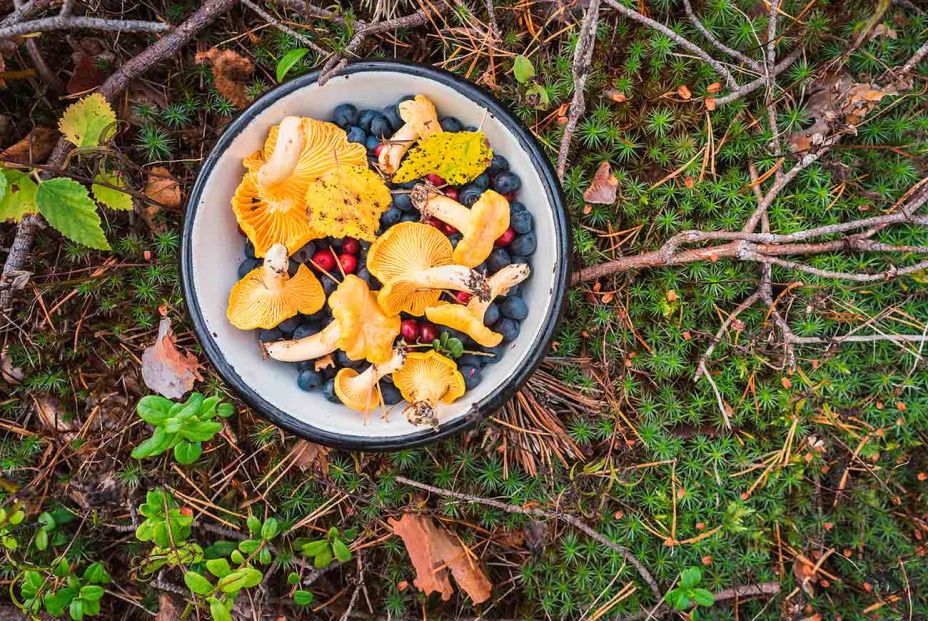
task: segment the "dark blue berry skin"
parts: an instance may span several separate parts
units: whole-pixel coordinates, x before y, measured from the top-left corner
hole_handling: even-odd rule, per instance
[[[306,360],[308,361],[303,361],[296,363],[297,372],[301,372],[307,370],[314,370],[315,366],[316,360]]]
[[[264,343],[271,342],[279,340],[283,338],[283,333],[279,329],[275,328],[274,329],[266,330],[263,329],[259,331],[259,338],[260,342]]]
[[[381,394],[385,405],[394,405],[403,399],[399,390],[392,383],[384,382],[380,383]]]
[[[366,140],[365,145],[369,152],[373,152],[379,145],[380,141],[377,137],[373,135],[369,135]]]
[[[510,342],[516,339],[520,332],[520,326],[519,322],[508,318],[502,318],[493,326],[493,330],[502,335],[504,344]]]
[[[498,175],[494,178],[493,186],[496,191],[502,194],[505,194],[517,191],[521,186],[521,180],[517,175],[511,172],[506,172]]]
[[[494,302],[489,305],[486,310],[484,314],[484,325],[489,327],[496,323],[500,316],[500,310],[497,304]]]
[[[351,360],[343,350],[338,350],[335,357],[337,363],[342,366],[358,369],[366,365],[366,361],[362,359],[360,360]]]
[[[478,130],[477,126],[469,125],[464,128],[464,131],[471,132],[475,132]]]
[[[392,126],[389,120],[381,114],[379,114],[373,118],[370,124],[370,133],[379,138],[389,138],[393,132]]]
[[[401,192],[403,193],[397,193],[392,195],[393,202],[393,206],[396,207],[405,212],[417,212],[417,211],[413,204],[409,193]]]
[[[512,212],[510,218],[510,225],[517,234],[527,234],[533,229],[534,223],[532,214],[527,210],[523,209],[522,211]]]
[[[488,173],[484,172],[472,181],[471,181],[470,185],[484,190],[488,189],[490,184],[490,177]]]
[[[390,124],[392,131],[398,130],[404,123],[399,113],[398,105],[393,105],[383,108],[382,112],[384,116]]]
[[[254,246],[251,241],[246,239],[243,249],[243,253],[246,259],[255,259],[256,257],[255,250]]]
[[[305,322],[305,321],[293,330],[292,339],[301,339],[318,333],[321,329],[321,325],[317,322]]]
[[[463,375],[465,384],[465,389],[470,390],[476,387],[481,382],[482,378],[480,368],[476,366],[466,365],[459,366],[459,372]]]
[[[507,345],[502,344],[498,346],[493,348],[487,348],[486,352],[493,355],[485,357],[488,364],[496,363],[503,357],[507,349]]]
[[[474,270],[479,272],[482,274],[486,275],[488,270],[486,261],[485,261],[474,268],[473,267]]]
[[[440,124],[443,130],[447,132],[458,132],[463,130],[463,126],[461,122],[457,119],[453,117],[445,117],[440,119]]]
[[[537,245],[536,237],[534,233],[529,232],[523,235],[518,235],[509,246],[509,250],[514,254],[518,255],[529,256],[534,253]]]
[[[366,132],[370,132],[372,120],[377,116],[381,116],[377,110],[365,109],[360,112],[359,118],[357,124],[360,127]]]
[[[293,258],[300,262],[305,264],[310,262],[317,249],[314,241],[308,242],[293,255]]]
[[[511,258],[507,250],[500,248],[496,248],[491,253],[485,262],[490,273],[494,273],[511,263]]]
[[[500,310],[503,316],[518,321],[522,321],[528,316],[528,308],[526,304],[521,298],[515,297],[508,297],[500,304]]]
[[[471,184],[468,184],[460,191],[458,200],[463,204],[469,206],[473,205],[480,197],[483,193],[484,190]]]
[[[416,96],[409,94],[402,97],[398,100],[398,104],[403,102],[406,101],[414,100]]]
[[[460,242],[463,238],[463,236],[459,234],[455,234],[450,236],[449,235],[449,240],[451,243],[453,248],[457,248],[456,247]]]
[[[324,292],[327,298],[333,293],[339,284],[327,276],[323,275],[321,278]]]
[[[292,335],[300,324],[301,320],[298,315],[285,320],[276,327],[286,335]]]
[[[344,130],[351,126],[357,124],[359,116],[358,108],[351,104],[341,104],[334,109],[333,114],[333,122]]]
[[[366,142],[367,136],[365,130],[357,126],[353,126],[348,129],[347,134],[347,139],[349,142],[363,144]]]
[[[356,273],[357,276],[366,282],[371,290],[376,290],[380,288],[380,284],[378,280],[374,277],[373,277],[365,266],[359,269]]]
[[[295,260],[296,259],[289,259],[288,274],[291,278],[295,275],[299,268],[301,264],[300,262]]]
[[[394,187],[400,189],[411,189],[415,187],[419,182],[418,180],[413,180],[408,182],[398,183],[394,184]]]
[[[495,154],[492,159],[487,171],[492,175],[497,175],[509,170],[509,163],[507,159],[501,155]]]
[[[298,376],[297,383],[300,389],[308,392],[317,390],[323,386],[323,378],[321,374],[312,369],[301,370]]]
[[[240,279],[245,277],[251,271],[261,265],[261,261],[257,259],[252,258],[250,259],[246,259],[239,264],[238,271],[238,276]]]
[[[403,222],[418,222],[420,218],[419,213],[404,213],[400,221]]]
[[[510,203],[510,211],[511,215],[524,211],[527,209],[524,204],[517,200],[515,200]]]
[[[506,295],[511,298],[522,298],[522,292],[521,285],[517,285],[511,288],[510,288]]]
[[[381,215],[380,224],[385,229],[399,222],[403,216],[403,212],[395,206],[389,209]]]
[[[511,255],[511,260],[513,264],[527,264],[529,261],[528,257],[520,255]]]
[[[465,354],[456,360],[460,368],[466,365],[470,366],[481,367],[485,364],[487,356],[480,356],[472,354]]]
[[[327,380],[323,386],[323,394],[325,398],[329,401],[333,403],[341,403],[335,392],[334,384],[335,380],[333,378]]]

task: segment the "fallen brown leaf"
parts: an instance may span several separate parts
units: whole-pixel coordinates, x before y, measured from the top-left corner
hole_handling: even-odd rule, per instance
[[[199,364],[196,357],[190,353],[182,354],[176,347],[170,319],[165,316],[160,322],[155,342],[143,352],[141,373],[143,381],[147,387],[167,398],[176,399],[181,397],[191,390],[195,381],[203,379],[198,370]]]
[[[328,469],[327,457],[329,449],[320,445],[303,440],[299,440],[293,447],[290,452],[291,458],[299,469],[304,472],[312,468],[317,469],[325,473]]]
[[[686,85],[682,85],[677,88],[677,94],[685,100],[689,100],[692,95],[690,90]]]
[[[49,127],[38,125],[26,136],[0,153],[0,159],[22,164],[35,164],[44,162],[49,156],[57,143],[58,137],[58,131]]]
[[[168,208],[177,209],[181,208],[182,200],[179,183],[166,167],[160,166],[155,166],[148,170],[146,183],[144,194],[150,199],[159,203],[163,206]]]
[[[718,94],[721,90],[721,82],[715,82],[708,85],[707,90],[708,94]]]
[[[103,39],[96,37],[87,37],[72,43],[73,51],[71,57],[74,64],[74,69],[66,87],[67,92],[72,95],[91,91],[103,83],[106,76],[100,68],[102,62],[110,62],[115,58]]]
[[[212,48],[206,51],[197,53],[195,59],[197,63],[207,62],[212,67],[216,89],[221,95],[240,109],[246,107],[250,102],[247,92],[246,80],[251,76],[254,70],[254,65],[252,61],[229,49],[221,50],[217,48]]]
[[[162,593],[159,597],[159,613],[155,616],[154,621],[177,621],[180,617],[180,612],[178,611],[173,598],[170,594]]]
[[[460,588],[477,604],[484,602],[490,597],[492,585],[480,568],[473,564],[467,552],[459,541],[445,530],[435,525],[431,517],[425,515],[406,513],[398,520],[390,518],[388,522],[394,533],[402,538],[417,575],[413,582],[426,596],[434,592],[439,592],[443,601],[449,600],[454,591],[448,575],[448,569]]]
[[[583,198],[587,203],[604,204],[612,204],[616,201],[618,186],[618,179],[612,174],[609,162],[602,162],[597,169],[590,185],[583,193]]]
[[[622,92],[615,89],[609,89],[604,92],[604,94],[606,97],[616,103],[623,103],[627,101],[626,95]]]

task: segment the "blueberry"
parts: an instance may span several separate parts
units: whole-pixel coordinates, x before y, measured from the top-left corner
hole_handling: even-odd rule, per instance
[[[277,328],[287,335],[292,335],[300,324],[301,320],[298,316],[294,316],[287,319],[280,323]]]
[[[315,366],[316,360],[307,360],[296,363],[296,367],[299,373],[306,370],[314,370]]]
[[[317,249],[314,241],[308,242],[293,255],[296,260],[305,264],[310,262],[311,259],[314,255]]]
[[[312,322],[303,322],[293,330],[292,339],[301,339],[318,333],[321,329],[320,323],[314,321]]]
[[[338,285],[339,284],[327,276],[323,276],[322,281],[323,289],[326,296],[327,297],[331,295],[334,292]]]
[[[394,206],[389,209],[381,215],[380,223],[383,228],[387,228],[399,222],[403,215],[402,211]]]
[[[341,104],[334,109],[333,114],[333,122],[344,130],[351,126],[357,124],[359,115],[357,107],[351,104]]]
[[[390,124],[392,130],[395,131],[399,129],[404,123],[399,113],[398,105],[383,107],[383,115]]]
[[[382,398],[385,405],[394,405],[403,399],[399,390],[391,383],[381,382],[380,386]]]
[[[534,225],[532,213],[524,209],[517,212],[513,211],[510,217],[510,225],[517,234],[525,234],[530,232]]]
[[[440,124],[443,130],[447,132],[458,132],[463,130],[463,126],[461,122],[454,117],[444,117],[440,119]]]
[[[515,297],[507,297],[500,306],[500,310],[504,317],[519,321],[524,320],[528,314],[528,308],[526,304],[521,298]]]
[[[449,237],[449,241],[451,242],[453,248],[456,248],[458,244],[463,238],[464,237],[460,234],[454,234]]]
[[[419,182],[418,180],[414,180],[406,182],[393,184],[395,188],[400,189],[411,189],[415,187]]]
[[[491,253],[485,262],[490,273],[495,273],[507,265],[511,264],[511,258],[508,252],[502,248],[496,248]]]
[[[359,368],[366,365],[365,360],[353,360],[349,358],[346,352],[342,350],[338,350],[335,357],[337,363],[342,366],[353,368]]]
[[[296,274],[301,264],[298,260],[292,259],[289,259],[288,272],[288,276],[292,277]]]
[[[375,280],[368,270],[366,266],[361,268],[356,272],[356,276],[366,282],[370,286],[373,282]]]
[[[243,253],[246,258],[251,259],[255,259],[256,257],[254,245],[251,241],[246,239],[243,249]]]
[[[523,298],[521,284],[510,288],[507,293],[507,297],[516,298]]]
[[[484,315],[484,325],[488,327],[491,326],[497,322],[500,316],[500,312],[499,307],[496,303],[491,303],[486,309]]]
[[[250,259],[246,259],[239,264],[238,271],[238,277],[243,278],[250,272],[254,269],[261,265],[261,261],[257,259],[252,258]]]
[[[323,386],[323,394],[325,398],[329,401],[333,403],[341,403],[335,392],[334,382],[335,383],[334,377],[327,380]]]
[[[398,104],[403,102],[406,101],[414,100],[416,96],[409,94],[402,96],[398,101]]]
[[[506,194],[517,191],[521,186],[521,180],[517,175],[511,172],[506,172],[498,175],[494,178],[493,186],[496,191],[502,194]]]
[[[509,163],[507,159],[501,155],[495,154],[492,159],[487,171],[494,176],[509,170]]]
[[[509,248],[513,254],[529,256],[534,253],[537,245],[536,237],[534,233],[529,232],[523,235],[517,236],[510,245]]]
[[[312,369],[301,370],[298,376],[297,383],[300,389],[306,391],[311,391],[318,390],[323,384],[323,378],[321,374]]]
[[[511,255],[511,260],[513,264],[527,264],[529,261],[528,257],[521,255]]]
[[[481,196],[484,190],[474,185],[470,184],[464,187],[459,193],[459,201],[463,204],[469,206],[473,205]]]
[[[480,368],[476,366],[466,365],[459,366],[459,372],[463,375],[465,384],[465,389],[470,390],[476,387],[481,382],[482,378]]]
[[[410,194],[405,192],[401,193],[392,194],[393,206],[405,212],[415,212],[417,211],[412,202]]]
[[[279,340],[283,338],[283,334],[280,329],[275,328],[273,329],[263,329],[259,331],[259,338],[260,342],[264,343],[271,342]]]
[[[525,211],[527,209],[524,204],[519,201],[515,200],[510,203],[510,213],[514,215],[519,212]]]
[[[372,152],[380,145],[380,141],[377,137],[373,135],[369,135],[366,140],[365,145],[368,151]]]
[[[474,270],[479,272],[482,274],[486,275],[488,270],[487,267],[487,262],[485,261],[474,268],[473,267]]]
[[[377,114],[372,120],[370,124],[370,133],[379,138],[387,138],[391,136],[393,131],[391,123],[386,117],[381,114]]]
[[[481,367],[485,364],[487,356],[480,356],[472,354],[465,354],[456,360],[459,366],[459,367],[470,366]]]
[[[419,217],[418,213],[404,213],[400,221],[403,222],[418,222],[420,218]]]
[[[489,188],[490,178],[488,173],[484,172],[472,181],[471,181],[470,185],[485,190]]]
[[[470,132],[474,132],[478,131],[478,130],[477,126],[471,125],[464,127],[464,131]]]
[[[370,132],[372,120],[377,116],[381,116],[379,112],[370,109],[366,109],[361,111],[357,125],[362,128],[366,132]]]
[[[499,333],[503,336],[503,342],[507,343],[516,339],[520,332],[520,323],[514,320],[507,318],[502,318],[493,326],[493,330]]]
[[[365,130],[357,126],[353,126],[348,129],[347,134],[347,141],[354,143],[364,144],[367,138]]]
[[[487,353],[492,354],[489,356],[485,356],[487,363],[496,363],[502,358],[505,353],[507,349],[507,345],[500,345],[493,348],[487,348]]]

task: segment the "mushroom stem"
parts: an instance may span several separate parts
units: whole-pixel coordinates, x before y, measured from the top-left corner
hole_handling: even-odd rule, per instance
[[[403,412],[408,422],[413,425],[427,425],[434,430],[438,429],[437,407],[438,403],[438,399],[425,399],[416,401],[404,408]]]
[[[380,364],[373,364],[364,371],[356,376],[345,381],[345,383],[350,386],[351,390],[359,393],[372,391],[379,380],[385,376],[393,373],[401,368],[406,363],[406,350],[402,347],[397,347],[394,351],[393,355],[386,363]]]
[[[338,322],[332,321],[318,333],[299,339],[272,342],[264,344],[265,351],[270,358],[285,362],[299,362],[319,358],[336,350],[341,335]]]
[[[295,116],[287,116],[280,124],[276,142],[272,153],[269,159],[257,172],[257,181],[260,186],[271,186],[281,183],[291,176],[299,161],[299,157],[304,145],[304,135],[302,129],[302,120]]]
[[[289,258],[286,246],[282,244],[274,244],[267,252],[263,261],[262,270],[263,283],[268,290],[273,291],[278,291],[281,289],[288,278]]]
[[[423,201],[412,201],[422,214],[423,218],[434,217],[443,222],[450,225],[462,232],[469,231],[474,221],[473,214],[469,208],[449,197],[429,191]]]
[[[398,168],[403,157],[415,141],[442,131],[434,104],[422,95],[418,95],[412,100],[404,101],[399,104],[399,112],[404,123],[391,138],[386,147],[382,149],[378,157],[378,163],[383,172],[389,175],[394,173]]]
[[[447,289],[468,292],[476,298],[490,300],[490,290],[486,277],[474,270],[460,265],[446,265],[425,269],[410,275],[409,280],[423,288],[434,289]]]
[[[487,279],[487,283],[489,290],[489,296],[485,299],[474,297],[468,302],[467,307],[474,315],[482,319],[489,304],[496,298],[507,294],[510,289],[527,279],[530,274],[530,267],[526,264],[510,264],[501,269]]]

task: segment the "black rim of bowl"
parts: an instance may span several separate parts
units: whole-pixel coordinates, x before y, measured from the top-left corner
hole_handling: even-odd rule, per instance
[[[220,156],[244,128],[259,114],[281,97],[316,83],[319,71],[292,80],[265,94],[231,122],[203,163],[187,203],[182,236],[181,269],[184,297],[196,335],[208,359],[239,396],[267,420],[305,439],[332,447],[368,451],[396,450],[415,447],[447,438],[473,426],[487,413],[496,410],[512,397],[529,377],[544,357],[559,322],[564,305],[570,270],[570,228],[559,183],[554,170],[534,136],[500,103],[487,91],[449,72],[429,66],[399,61],[365,61],[348,64],[338,76],[349,78],[356,73],[379,72],[399,72],[435,81],[451,87],[488,111],[503,124],[529,156],[543,184],[554,215],[556,240],[561,261],[556,265],[551,293],[552,304],[534,341],[529,345],[526,358],[510,377],[461,416],[440,426],[437,431],[425,430],[399,436],[379,437],[341,434],[318,428],[297,419],[269,403],[239,376],[235,370],[225,359],[214,337],[209,331],[201,312],[196,290],[193,285],[191,232],[204,186]]]

